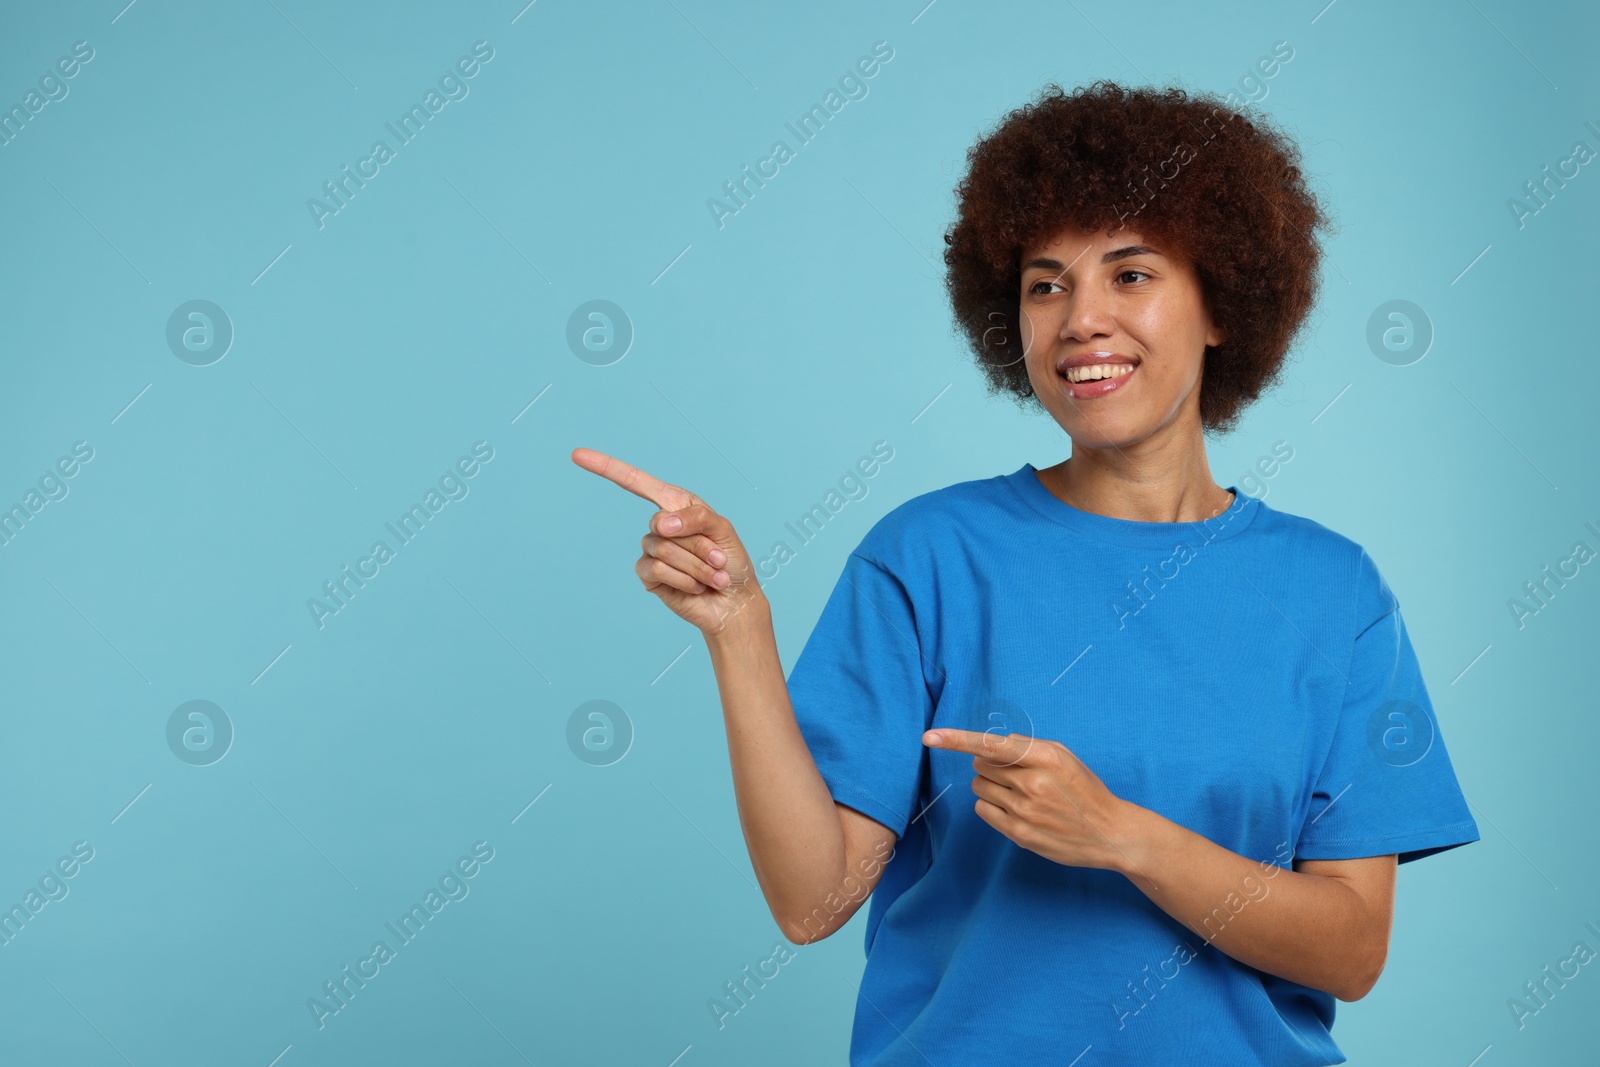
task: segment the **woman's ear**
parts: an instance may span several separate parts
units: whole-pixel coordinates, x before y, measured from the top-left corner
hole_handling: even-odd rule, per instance
[[[1211,296],[1203,283],[1201,289],[1201,314],[1205,316],[1207,324],[1207,331],[1204,342],[1207,348],[1217,347],[1226,341],[1229,332],[1217,322],[1213,308]]]

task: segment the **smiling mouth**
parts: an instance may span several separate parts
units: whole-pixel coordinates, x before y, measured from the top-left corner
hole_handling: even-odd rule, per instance
[[[1120,377],[1132,372],[1135,367],[1131,364],[1101,364],[1068,368],[1063,375],[1070,383],[1075,384]]]
[[[1136,362],[1112,362],[1068,367],[1058,370],[1058,378],[1062,381],[1066,395],[1074,401],[1082,401],[1109,396],[1127,387],[1133,373],[1140,365]]]

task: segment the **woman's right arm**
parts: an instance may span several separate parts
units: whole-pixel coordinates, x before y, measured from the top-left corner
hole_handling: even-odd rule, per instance
[[[786,937],[796,943],[821,940],[841,928],[876,886],[896,838],[892,831],[855,810],[834,802],[798,727],[776,645],[769,603],[757,582],[751,560],[729,521],[692,494],[595,450],[579,448],[571,455],[575,463],[656,504],[661,509],[652,518],[635,569],[643,584],[672,611],[702,630],[718,683],[740,823],[754,870],[770,911]]]
[[[834,802],[799,729],[791,706],[765,596],[756,591],[759,601],[749,602],[721,627],[705,634],[719,689],[740,820],[753,866],[772,914],[787,938],[798,944],[826,938],[844,925],[876,886],[896,837],[890,829],[849,807]]]

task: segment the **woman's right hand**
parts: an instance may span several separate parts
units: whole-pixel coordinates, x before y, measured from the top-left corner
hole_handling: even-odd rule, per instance
[[[634,567],[646,590],[658,596],[668,608],[709,636],[724,630],[752,600],[763,596],[748,554],[729,521],[689,491],[663,481],[616,458],[582,446],[571,453],[572,462],[657,505],[661,509],[650,520],[650,530],[641,541],[643,553]]]

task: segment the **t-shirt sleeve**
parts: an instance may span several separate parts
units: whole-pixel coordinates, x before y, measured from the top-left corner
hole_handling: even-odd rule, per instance
[[[1478,840],[1479,833],[1453,770],[1397,600],[1366,552],[1361,552],[1355,569],[1355,634],[1343,704],[1330,750],[1314,782],[1311,804],[1295,850],[1300,859],[1347,859],[1395,853],[1402,863]]]
[[[910,594],[900,580],[881,565],[857,553],[852,553],[789,677],[788,692],[803,737],[834,800],[857,810],[902,836],[915,814],[926,762],[921,736],[932,719],[933,701],[923,670],[923,651]]]

